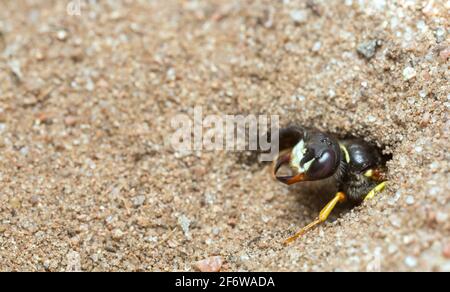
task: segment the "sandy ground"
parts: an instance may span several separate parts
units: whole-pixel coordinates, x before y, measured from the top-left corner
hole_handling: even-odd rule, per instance
[[[192,271],[196,261],[218,255],[224,258],[223,271],[450,271],[449,102],[449,2],[404,0],[394,4],[387,0],[279,1],[81,1],[81,15],[67,14],[67,1],[0,1],[0,271],[54,271],[69,270]],[[283,125],[294,123],[331,131],[342,136],[360,136],[378,144],[393,159],[388,163],[390,186],[374,200],[352,209],[341,209],[331,220],[288,247],[281,245],[284,239],[316,216],[329,196],[313,194],[304,186],[285,187],[271,179],[269,164],[259,163],[256,153],[219,151],[176,154],[165,142],[174,131],[169,122],[178,113],[192,114],[195,105],[203,106],[203,114],[278,114]]]

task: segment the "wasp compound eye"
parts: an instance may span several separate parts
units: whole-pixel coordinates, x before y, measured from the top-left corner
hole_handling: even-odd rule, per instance
[[[311,165],[308,169],[306,173],[309,179],[315,180],[325,178],[331,176],[335,172],[337,163],[336,162],[336,153],[332,149],[328,150],[325,150],[319,157],[314,159],[313,163]]]

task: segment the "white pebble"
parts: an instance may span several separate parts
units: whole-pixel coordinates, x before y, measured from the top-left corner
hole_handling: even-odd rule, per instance
[[[426,90],[423,90],[419,91],[419,96],[423,98],[425,98],[427,95],[428,94]]]
[[[240,260],[243,261],[247,261],[251,258],[245,253],[242,253],[240,257]]]
[[[67,31],[63,30],[59,30],[57,33],[57,36],[58,40],[62,41],[66,40],[67,36]]]
[[[403,77],[405,81],[409,80],[415,77],[416,76],[416,72],[415,69],[409,66],[407,67],[403,70]]]
[[[191,221],[184,215],[182,215],[178,217],[178,222],[180,225],[184,233],[187,238],[190,238],[189,229],[189,228]]]
[[[209,204],[211,205],[214,204],[216,198],[214,193],[208,192],[206,192],[205,195],[205,201]]]
[[[430,165],[430,169],[435,170],[437,170],[439,167],[439,163],[437,162],[432,162]]]
[[[134,207],[138,207],[143,205],[145,201],[146,197],[144,195],[140,195],[138,196],[137,196],[133,198],[132,197],[132,202]]]
[[[321,46],[321,42],[320,41],[316,41],[318,42],[315,42],[312,48],[313,53],[314,52],[318,52],[320,50]]]
[[[116,228],[118,229],[114,229],[112,233],[112,238],[116,240],[117,240],[121,239],[124,235],[124,232],[120,229]]]
[[[429,192],[429,193],[431,196],[435,196],[441,192],[441,189],[438,187],[432,187]]]
[[[374,115],[369,115],[367,118],[368,122],[372,123],[376,121],[376,117],[372,116]]]
[[[417,266],[417,259],[411,256],[409,256],[405,258],[405,263],[408,267],[412,268]]]
[[[403,237],[403,243],[406,245],[408,245],[412,243],[413,241],[414,243],[414,237],[410,235],[407,235]]]
[[[422,20],[421,20],[416,23],[416,27],[423,33],[427,31],[427,27],[426,23]]]
[[[145,238],[145,241],[154,243],[158,242],[158,237],[154,236],[149,236]]]
[[[290,16],[292,20],[296,23],[302,23],[306,22],[307,18],[307,12],[304,10],[294,10],[290,12]]]
[[[93,91],[95,88],[95,86],[92,80],[92,79],[89,78],[86,82],[86,90],[91,91]]]
[[[20,154],[24,156],[28,155],[29,151],[29,148],[27,147],[22,147],[20,150]]]
[[[401,221],[399,217],[395,215],[392,215],[390,218],[390,223],[395,227],[400,227],[401,225]]]
[[[439,223],[443,223],[447,222],[449,216],[447,216],[449,215],[443,212],[437,212],[436,215],[436,221]]]
[[[388,253],[391,254],[393,254],[397,252],[398,250],[397,246],[392,244],[390,245],[389,245],[388,249]]]
[[[166,73],[167,78],[172,81],[175,80],[176,76],[176,72],[174,68],[169,68]]]
[[[436,41],[439,43],[443,42],[445,40],[445,36],[446,32],[444,28],[440,27],[436,29],[435,32]]]
[[[22,79],[21,63],[17,60],[12,60],[8,62],[8,64],[12,72],[20,79]]]
[[[329,89],[328,94],[328,96],[332,98],[336,96],[336,92],[332,89]]]
[[[411,196],[407,196],[406,201],[407,204],[409,205],[413,205],[415,201],[414,199],[415,198]]]
[[[305,100],[305,96],[301,95],[299,95],[295,94],[291,96],[292,101],[299,101],[301,102]]]

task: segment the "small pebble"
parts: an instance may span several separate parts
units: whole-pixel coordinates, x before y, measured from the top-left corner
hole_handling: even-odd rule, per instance
[[[414,242],[415,241],[413,236],[409,235],[407,235],[403,237],[403,243],[406,245],[408,245]]]
[[[115,253],[117,250],[115,247],[110,244],[108,244],[105,246],[105,250],[112,253]]]
[[[447,60],[450,56],[450,47],[448,47],[446,48],[441,51],[440,51],[439,55],[442,60],[443,61],[447,61]]]
[[[25,146],[26,147],[22,147],[19,152],[20,152],[21,155],[26,156],[27,156],[29,152],[29,148]]]
[[[9,202],[10,206],[14,209],[19,209],[21,207],[21,203],[19,199],[14,197],[10,199]]]
[[[291,96],[292,101],[297,102],[297,101],[301,102],[305,100],[305,96],[301,95],[300,95],[295,94]]]
[[[204,176],[207,172],[207,169],[205,167],[201,166],[198,166],[194,168],[193,171],[196,177],[200,178]]]
[[[206,192],[205,195],[205,202],[210,205],[214,204],[214,203],[216,199],[216,198],[215,194],[210,192]]]
[[[20,80],[23,78],[21,67],[21,63],[17,60],[12,60],[8,62],[8,64],[12,73]]]
[[[318,41],[316,42],[315,42],[312,48],[313,53],[314,52],[318,52],[321,48],[321,43],[322,42]]]
[[[59,30],[57,33],[57,39],[61,41],[65,41],[67,38],[68,34],[66,30]]]
[[[151,224],[149,218],[146,216],[138,216],[136,219],[136,224],[137,222],[138,226],[146,228],[147,227]]]
[[[397,246],[393,244],[389,245],[388,249],[388,253],[391,254],[393,254],[397,252],[398,250]]]
[[[30,202],[33,206],[36,206],[39,202],[39,196],[35,195],[33,195],[32,197],[31,195]]]
[[[367,117],[367,121],[371,123],[375,122],[376,121],[376,117],[375,117],[372,115],[368,115]]]
[[[405,265],[411,268],[413,268],[417,266],[417,260],[416,258],[411,256],[407,256],[405,259]]]
[[[201,272],[219,272],[223,264],[223,258],[220,256],[213,256],[199,261],[194,264],[195,268]]]
[[[176,79],[176,72],[174,68],[169,68],[166,73],[167,78],[172,81]]]
[[[428,94],[426,90],[422,90],[419,92],[419,96],[422,98],[425,98],[427,95]]]
[[[402,195],[402,192],[401,191],[397,191],[394,195],[395,196],[390,197],[388,201],[388,204],[391,206],[395,206]]]
[[[436,219],[437,223],[442,224],[446,222],[449,218],[449,215],[443,212],[437,212],[436,215]]]
[[[415,77],[416,76],[416,72],[415,69],[409,66],[407,67],[403,70],[403,77],[405,81],[409,80]]]
[[[189,228],[191,221],[184,215],[182,215],[178,217],[178,222],[182,229],[184,233],[187,238],[190,238]]]
[[[146,243],[147,242],[156,243],[158,242],[158,237],[154,236],[149,236],[145,238]]]
[[[124,232],[123,231],[119,229],[115,229],[114,231],[113,229],[112,236],[113,239],[118,241],[119,240],[123,238],[124,234]]]
[[[88,78],[90,79],[87,79],[85,88],[87,89],[85,90],[92,91],[95,89],[95,85],[93,81],[91,80],[93,79]]]
[[[138,207],[142,206],[144,204],[146,197],[143,195],[139,195],[141,196],[137,196],[133,198],[132,199],[133,207],[137,208]]]
[[[416,27],[423,33],[427,31],[427,26],[425,22],[426,21],[420,20],[416,23]]]
[[[390,218],[390,220],[391,224],[395,227],[400,227],[401,225],[401,221],[399,217],[395,215],[392,215]]]
[[[240,260],[244,262],[250,260],[250,258],[246,253],[242,253],[240,257]]]
[[[70,127],[74,126],[77,122],[77,118],[73,116],[67,116],[64,120],[65,125],[69,127]]]
[[[440,27],[436,29],[435,32],[436,41],[437,43],[441,43],[441,42],[445,41],[446,36],[446,32],[444,28]]]
[[[219,235],[220,232],[220,228],[216,227],[215,227],[212,229],[212,233],[215,235]]]
[[[308,17],[307,11],[303,10],[294,10],[290,12],[290,16],[294,23],[299,24],[304,23],[307,21],[307,17]]]
[[[379,41],[375,40],[371,40],[360,44],[357,48],[357,52],[361,54],[365,58],[369,60],[370,59],[375,56],[376,50],[378,47],[380,43]]]
[[[450,243],[448,243],[448,244],[444,246],[443,251],[443,256],[448,259],[450,259]]]
[[[415,198],[411,196],[407,196],[406,201],[407,204],[409,205],[413,205],[415,201],[414,199]]]

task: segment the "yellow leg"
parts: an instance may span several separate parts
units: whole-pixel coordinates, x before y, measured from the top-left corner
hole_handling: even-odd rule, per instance
[[[364,200],[372,199],[376,194],[380,192],[384,189],[386,185],[386,181],[379,184],[369,192],[366,196]]]
[[[296,233],[291,237],[290,237],[283,242],[286,244],[288,244],[294,241],[299,237],[303,235],[317,225],[325,221],[328,217],[332,211],[339,202],[343,202],[347,199],[346,198],[345,194],[342,192],[338,192],[332,200],[324,207],[320,213],[318,218],[317,218],[311,223],[306,226]]]

